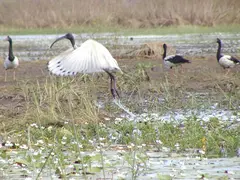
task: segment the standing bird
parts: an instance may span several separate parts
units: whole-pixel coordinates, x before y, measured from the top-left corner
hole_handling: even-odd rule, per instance
[[[216,57],[217,57],[218,62],[224,69],[227,68],[233,68],[235,65],[240,63],[240,61],[234,57],[229,55],[225,55],[221,54],[221,46],[222,44],[220,39],[218,38],[217,37],[218,48]]]
[[[5,74],[5,83],[7,80],[7,70],[10,69],[14,69],[13,74],[13,79],[16,80],[15,74],[15,70],[18,66],[19,65],[19,61],[17,57],[13,55],[12,42],[12,40],[10,36],[7,36],[5,40],[4,38],[4,40],[9,42],[9,54],[6,58],[4,62]]]
[[[116,60],[112,56],[108,50],[100,43],[90,39],[86,41],[78,48],[75,44],[75,39],[71,33],[67,33],[67,34],[63,36],[58,38],[51,44],[50,48],[58,41],[62,39],[66,39],[70,40],[73,48],[67,50],[51,60],[48,64],[49,71],[56,75],[64,76],[68,76],[75,75],[78,73],[86,73],[105,72],[109,75],[110,79],[110,89],[114,99],[117,93],[118,98],[119,94],[116,87],[116,78],[112,73],[117,71],[121,71]]]
[[[182,56],[178,55],[172,55],[166,56],[167,46],[166,44],[163,44],[163,48],[164,52],[163,55],[163,59],[165,66],[171,69],[175,66],[180,65],[184,63],[190,63],[190,61],[186,59],[185,60]]]

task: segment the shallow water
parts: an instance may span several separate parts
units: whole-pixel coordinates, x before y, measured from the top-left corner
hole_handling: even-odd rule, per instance
[[[143,44],[147,42],[163,42],[168,43],[175,47],[177,51],[177,54],[202,56],[206,55],[215,54],[217,46],[216,42],[216,38],[218,37],[223,40],[223,52],[230,53],[238,53],[240,50],[240,33],[221,33],[199,34],[171,35],[154,35],[124,36],[116,34],[110,33],[98,33],[96,34],[85,34],[75,35],[76,39],[76,44],[80,44],[86,40],[90,38],[97,40],[108,47],[114,56],[120,56],[135,49],[139,47]],[[58,37],[63,34],[58,35],[18,35],[12,36],[13,42],[14,54],[19,57],[19,59],[28,61],[29,60],[48,60],[67,49],[70,47],[70,43],[67,41],[63,41],[60,43],[55,44],[53,48],[49,49],[52,42]],[[6,37],[0,35],[0,56],[3,57],[7,55],[8,51],[8,42],[1,41]]]
[[[144,162],[138,162],[135,168],[138,168],[137,179],[141,180],[146,179],[157,179],[161,177],[165,179],[169,178],[178,179],[199,179],[203,176],[208,179],[227,178],[232,179],[236,179],[240,177],[240,159],[236,157],[234,158],[211,158],[213,159],[202,158],[198,155],[185,154],[183,158],[177,154],[164,152],[159,152],[147,151],[146,154],[147,160]],[[131,171],[131,167],[124,158],[123,151],[118,150],[116,151],[104,151],[104,154],[106,166],[104,167],[105,173],[105,178],[114,179],[132,179]],[[1,170],[0,177],[3,179],[35,179],[40,169],[36,169],[33,171],[29,171],[27,167],[22,167],[12,162],[8,162],[0,158],[0,162]],[[97,171],[92,173],[91,175],[87,175],[87,179],[91,179],[104,178],[103,171],[99,169],[101,169],[101,163],[93,161],[91,167],[96,169]],[[83,179],[82,175],[76,172],[75,168],[81,166],[78,164],[71,163],[66,169],[69,178],[74,179]],[[52,169],[46,168],[42,171],[41,179],[45,180],[52,179],[59,179]],[[82,155],[94,156],[100,153],[98,152],[82,152]],[[3,167],[7,166],[13,167],[7,169]],[[11,152],[13,157],[15,153]]]

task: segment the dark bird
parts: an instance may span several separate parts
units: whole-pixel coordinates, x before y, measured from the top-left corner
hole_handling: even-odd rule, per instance
[[[220,39],[218,38],[217,37],[218,48],[217,53],[217,57],[216,55],[218,63],[225,69],[226,68],[233,68],[235,65],[240,63],[240,61],[234,57],[233,56],[221,54],[221,48],[222,44]]]
[[[175,66],[180,65],[184,63],[190,63],[190,61],[186,59],[185,60],[182,56],[178,55],[172,55],[166,56],[167,49],[167,45],[165,44],[163,44],[163,51],[164,49],[163,57],[164,65],[168,68],[172,69]]]
[[[49,71],[56,75],[64,76],[68,76],[75,75],[78,73],[90,73],[105,72],[109,75],[110,79],[110,88],[113,98],[115,98],[117,94],[119,98],[119,94],[116,87],[116,79],[113,73],[118,71],[122,72],[118,65],[117,61],[113,58],[108,49],[98,42],[94,40],[90,39],[82,43],[80,47],[75,46],[75,39],[71,33],[67,33],[67,34],[63,36],[58,38],[51,44],[50,48],[58,41],[62,39],[67,39],[71,41],[72,47],[62,53],[54,58],[48,63],[48,67]]]
[[[7,70],[10,69],[14,69],[13,74],[13,79],[16,80],[15,74],[15,70],[19,65],[19,61],[17,57],[13,55],[12,40],[10,36],[7,36],[4,40],[9,42],[9,53],[4,62],[5,74],[5,83],[7,80]]]

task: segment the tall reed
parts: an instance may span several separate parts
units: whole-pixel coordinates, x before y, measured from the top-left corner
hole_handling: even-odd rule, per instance
[[[40,0],[42,1],[24,0],[19,1],[17,0],[2,0],[0,3],[0,26],[6,26],[26,28],[57,28],[86,25],[95,26],[103,25],[110,26],[135,27],[139,28],[144,27],[153,27],[175,25],[204,25],[211,26],[219,24],[236,24],[240,23],[240,0],[177,0],[179,1],[173,0],[147,0],[121,0],[117,1],[107,0],[102,1],[96,0],[83,1],[73,0]]]

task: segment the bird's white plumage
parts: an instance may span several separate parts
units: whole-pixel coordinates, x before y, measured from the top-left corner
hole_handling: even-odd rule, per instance
[[[6,70],[9,69],[13,69],[18,67],[19,63],[19,61],[17,57],[15,56],[13,61],[10,61],[8,56],[7,56],[4,62],[4,67]]]
[[[219,64],[225,68],[232,68],[237,64],[235,63],[231,60],[230,61],[231,57],[232,56],[227,55],[223,55],[219,60]]]
[[[164,66],[169,69],[171,69],[173,67],[178,65],[179,64],[175,64],[169,61],[170,60],[176,56],[177,55],[169,55],[168,57],[167,55],[164,59]]]
[[[165,67],[170,69],[171,68],[175,66],[176,66],[178,65],[170,62],[171,61],[164,60],[164,65]]]
[[[168,60],[173,58],[177,55],[168,55],[170,56],[166,56],[164,59],[164,61],[168,61]]]
[[[115,60],[107,49],[106,47],[96,41],[90,39],[86,41],[81,45],[81,46],[75,49],[71,48],[62,53],[50,61],[48,65],[49,70],[54,74],[59,75],[74,75],[77,73],[91,73],[107,71],[113,72],[117,71],[121,71],[116,60]]]

